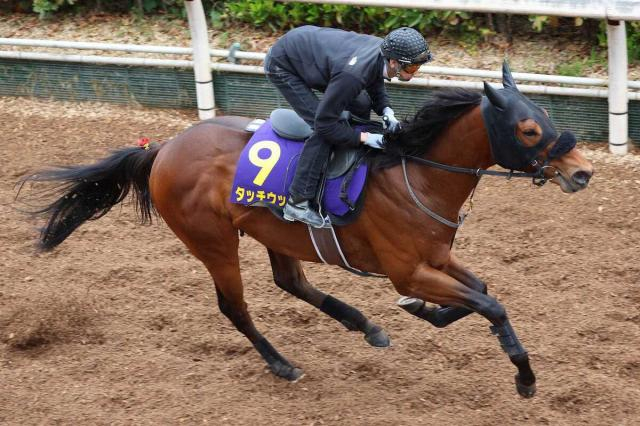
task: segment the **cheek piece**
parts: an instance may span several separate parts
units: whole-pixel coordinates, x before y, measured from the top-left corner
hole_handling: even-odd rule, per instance
[[[559,158],[566,154],[570,151],[575,147],[577,142],[576,138],[574,134],[568,131],[564,131],[560,136],[555,145],[551,149],[548,154],[548,160]]]

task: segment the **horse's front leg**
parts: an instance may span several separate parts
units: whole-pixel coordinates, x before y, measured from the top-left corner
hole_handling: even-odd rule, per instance
[[[459,307],[443,306],[439,307],[433,306],[428,306],[424,301],[420,299],[403,296],[398,300],[397,304],[411,314],[427,321],[436,327],[443,328],[456,321],[465,317],[474,312],[464,307]],[[448,262],[442,270],[445,273],[468,287],[485,294],[487,293],[487,287],[485,283],[463,266],[460,263],[452,254]]]
[[[440,270],[435,269],[425,264],[420,264],[407,279],[394,280],[394,284],[398,292],[402,295],[454,308],[463,308],[478,313],[488,319],[493,324],[490,328],[493,334],[497,336],[502,348],[519,371],[515,377],[517,390],[522,397],[532,397],[535,393],[535,376],[530,366],[528,354],[518,339],[508,318],[504,307],[494,298],[482,292],[469,287]]]

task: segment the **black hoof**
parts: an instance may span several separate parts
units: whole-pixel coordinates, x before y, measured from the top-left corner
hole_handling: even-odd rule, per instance
[[[413,315],[417,315],[424,305],[425,307],[425,302],[419,299],[402,296],[397,302],[397,305]]]
[[[521,382],[519,375],[520,374],[516,374],[515,379],[516,387],[519,394],[521,396],[525,398],[530,398],[534,396],[536,392],[536,386],[535,382],[529,385],[525,385],[525,384]]]
[[[381,328],[376,328],[365,335],[365,339],[371,346],[376,347],[389,347],[391,343],[389,337],[385,331]]]
[[[300,379],[304,374],[302,369],[296,368],[279,362],[275,362],[269,366],[272,373],[279,377],[283,378],[289,381],[294,382]]]

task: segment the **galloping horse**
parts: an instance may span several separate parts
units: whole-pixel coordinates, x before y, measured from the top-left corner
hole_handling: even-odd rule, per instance
[[[551,180],[567,194],[586,188],[594,169],[575,147],[575,137],[568,131],[558,135],[546,112],[520,93],[505,62],[503,69],[503,88],[497,89],[485,83],[485,95],[465,90],[440,91],[410,120],[406,120],[400,133],[386,135],[386,149],[370,153],[370,173],[363,210],[353,223],[335,229],[345,256],[358,269],[386,275],[403,298],[399,302],[407,311],[441,328],[475,311],[488,320],[502,347],[517,368],[516,387],[521,396],[530,397],[535,393],[535,379],[527,353],[514,332],[503,306],[487,293],[487,285],[458,262],[451,251],[459,212],[483,174],[500,174],[487,169],[497,163],[512,170],[503,174],[529,176],[539,183]],[[230,202],[230,193],[238,159],[251,134],[243,129],[252,119],[228,116],[200,122],[168,141],[145,150],[138,147],[122,148],[92,165],[57,168],[30,175],[23,182],[57,182],[56,200],[37,212],[48,220],[38,240],[45,251],[57,246],[85,221],[100,218],[132,191],[142,222],[149,221],[154,213],[159,214],[178,237],[207,268],[215,285],[220,310],[251,342],[275,375],[294,381],[301,377],[302,370],[291,365],[255,327],[244,302],[238,254],[239,236],[243,231],[267,247],[276,285],[321,310],[351,330],[361,331],[371,346],[389,346],[388,334],[355,308],[313,287],[306,279],[299,260],[320,262],[305,224],[284,222],[266,208],[248,207]],[[424,301],[441,306],[426,305]]]

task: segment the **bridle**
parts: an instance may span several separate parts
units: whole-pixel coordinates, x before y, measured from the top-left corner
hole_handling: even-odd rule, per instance
[[[473,206],[473,197],[480,178],[485,175],[490,176],[506,177],[508,180],[512,178],[531,178],[533,184],[539,187],[543,186],[546,182],[556,177],[560,173],[554,166],[550,165],[550,161],[565,154],[553,155],[548,154],[543,160],[540,155],[529,165],[535,168],[535,172],[524,172],[511,170],[507,172],[477,168],[468,168],[448,165],[419,157],[405,154],[401,156],[401,164],[405,183],[410,196],[418,208],[433,219],[451,228],[458,229],[463,223]],[[472,191],[470,198],[470,209],[465,213],[460,212],[457,222],[450,221],[430,209],[421,202],[415,193],[409,181],[406,165],[407,159],[416,163],[454,173],[465,174],[479,177]],[[554,169],[553,177],[546,177],[544,172],[548,169]]]
[[[557,168],[549,164],[553,159],[559,158],[571,150],[576,144],[575,136],[568,132],[563,132],[557,140],[556,143],[543,159],[542,154],[545,150],[546,146],[542,148],[536,157],[529,165],[535,168],[535,172],[526,172],[510,170],[508,172],[478,168],[468,168],[444,164],[412,155],[404,154],[400,155],[404,181],[410,196],[418,208],[433,219],[447,226],[457,230],[463,223],[473,206],[473,199],[479,179],[485,175],[489,176],[506,177],[508,180],[512,178],[531,178],[534,185],[540,187],[560,174]],[[407,160],[426,166],[435,168],[454,173],[471,175],[479,178],[470,195],[470,208],[466,213],[460,212],[457,222],[450,221],[430,209],[421,202],[415,193],[409,181],[406,165]],[[377,122],[353,116],[352,120],[358,124],[380,126]],[[554,169],[552,177],[546,177],[545,173],[549,169]],[[383,122],[388,125],[387,121],[383,117]]]

